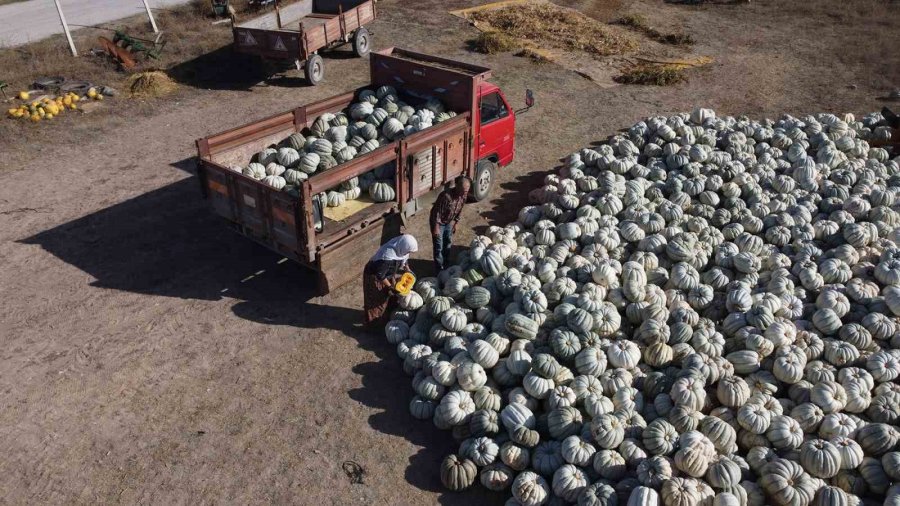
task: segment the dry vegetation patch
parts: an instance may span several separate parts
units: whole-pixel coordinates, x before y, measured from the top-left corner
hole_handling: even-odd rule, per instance
[[[118,66],[104,54],[92,56],[91,49],[100,47],[97,37],[102,36],[112,39],[114,30],[118,29],[135,37],[153,39],[146,16],[137,16],[118,22],[102,24],[102,28],[85,28],[74,31],[72,35],[81,56],[75,58],[70,55],[65,39],[61,34],[43,40],[12,48],[0,48],[0,69],[4,69],[4,78],[15,88],[26,88],[36,79],[47,76],[60,76],[70,79],[87,79],[98,84],[120,86],[129,76],[118,70]],[[195,2],[185,6],[157,11],[156,20],[167,41],[159,59],[148,59],[138,67],[165,68],[189,60],[228,43],[231,39],[231,33],[227,26],[210,24],[208,3]]]
[[[159,97],[173,92],[177,87],[176,83],[163,71],[155,70],[137,73],[132,75],[126,80],[127,87],[132,97]]]
[[[473,50],[485,54],[492,54],[510,51],[517,49],[520,45],[517,40],[501,32],[492,30],[479,33],[478,37],[471,42]]]
[[[613,79],[617,82],[623,84],[654,85],[661,86],[666,86],[676,84],[685,81],[686,79],[683,73],[684,69],[673,65],[664,65],[640,64],[627,69],[620,75]]]
[[[599,56],[607,56],[625,53],[637,49],[637,42],[631,38],[615,33],[602,23],[577,11],[552,4],[541,3],[514,5],[498,9],[472,12],[468,17],[476,23],[482,23],[509,36],[541,45],[585,52]]]
[[[527,58],[533,63],[538,64],[542,64],[552,61],[540,51],[529,48],[524,48],[516,53],[515,56]]]
[[[190,62],[199,57],[229,44],[233,38],[228,25],[212,25],[211,11],[208,2],[195,1],[187,5],[157,10],[155,14],[156,20],[167,41],[158,59],[138,58],[137,74],[122,72],[106,53],[92,55],[91,49],[101,47],[97,37],[113,38],[113,30],[120,30],[134,37],[154,39],[145,14],[100,25],[104,28],[84,28],[73,31],[72,35],[80,56],[72,58],[64,36],[58,35],[20,46],[0,49],[0,67],[3,80],[9,83],[7,94],[30,89],[36,80],[46,77],[61,77],[69,81],[88,81],[95,86],[109,86],[123,92],[113,99],[116,107],[104,107],[103,114],[91,115],[98,121],[110,116],[128,116],[143,107],[138,101],[130,101],[127,97],[154,98],[174,92],[177,88],[162,69],[167,69]],[[43,123],[39,126],[0,118],[0,138],[11,138],[23,128],[49,128]],[[70,125],[70,119],[61,117],[57,125]]]

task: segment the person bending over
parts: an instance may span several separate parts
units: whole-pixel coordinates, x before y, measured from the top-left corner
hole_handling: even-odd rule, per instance
[[[418,251],[417,239],[409,234],[404,234],[390,240],[383,245],[379,249],[366,265],[363,274],[363,280],[365,323],[369,328],[374,328],[385,323],[386,317],[396,301],[396,294],[393,288],[396,282],[404,272],[410,272],[408,265],[409,254]]]

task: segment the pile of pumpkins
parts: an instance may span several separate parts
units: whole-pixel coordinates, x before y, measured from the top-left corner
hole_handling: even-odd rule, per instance
[[[647,118],[600,145],[574,153],[529,196],[533,204],[520,210],[517,221],[477,236],[455,264],[434,278],[420,278],[411,294],[401,297],[384,330],[412,381],[411,415],[452,433],[460,447],[435,470],[448,490],[457,491],[478,484],[508,496],[507,505],[828,506],[900,503],[900,160],[866,142],[883,134],[884,117],[823,114],[760,121],[718,115],[700,107],[689,114]]]
[[[39,122],[43,120],[50,120],[68,110],[78,110],[77,103],[84,98],[73,92],[69,92],[58,96],[45,96],[32,100],[30,92],[22,91],[16,97],[24,102],[17,107],[8,109],[7,114],[10,119],[25,119],[34,122]],[[103,100],[103,95],[94,88],[90,88],[84,97],[96,100]]]
[[[407,136],[454,117],[456,113],[447,110],[438,99],[428,98],[418,110],[400,100],[397,90],[391,86],[381,86],[375,90],[364,89],[346,111],[321,114],[308,130],[292,134],[277,145],[266,148],[254,155],[248,167],[234,166],[232,169],[277,189],[297,195],[300,183],[315,173],[325,171]],[[392,165],[375,169],[349,181],[342,182],[339,186],[317,197],[331,207],[337,207],[366,193],[376,202],[386,202],[395,200],[395,170]]]

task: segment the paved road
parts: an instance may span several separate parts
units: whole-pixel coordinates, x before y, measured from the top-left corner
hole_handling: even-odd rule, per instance
[[[30,0],[25,2],[21,2],[0,6],[0,46],[14,46],[41,39],[63,31],[53,0]],[[71,25],[92,25],[107,22],[145,12],[142,0],[60,0],[66,20]],[[184,3],[188,0],[148,0],[152,8],[165,7]]]

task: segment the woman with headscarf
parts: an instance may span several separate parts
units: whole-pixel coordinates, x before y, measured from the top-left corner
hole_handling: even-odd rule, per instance
[[[409,272],[408,263],[409,255],[418,250],[417,240],[411,234],[403,234],[385,243],[366,264],[363,275],[365,325],[373,327],[385,324],[385,318],[395,299],[392,287],[403,272]]]

